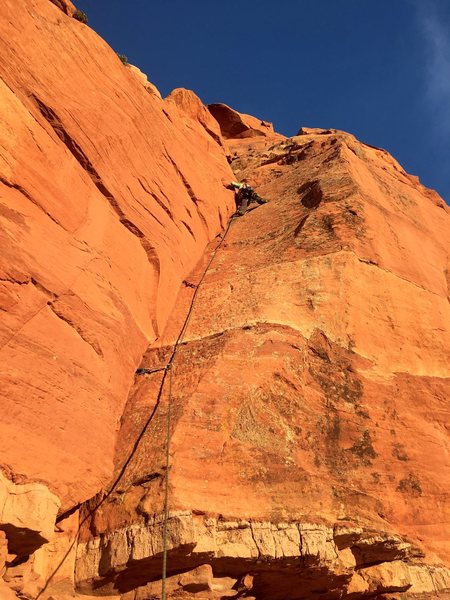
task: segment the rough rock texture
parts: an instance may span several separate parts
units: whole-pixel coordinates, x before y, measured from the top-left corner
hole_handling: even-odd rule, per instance
[[[75,12],[76,12],[76,8],[70,0],[50,0],[51,2],[66,14],[72,17]]]
[[[173,368],[173,420],[171,442],[169,567],[171,574],[209,563],[213,578],[229,577],[237,595],[241,577],[252,574],[251,594],[259,598],[338,598],[343,591],[351,598],[409,591],[409,596],[449,591],[450,522],[449,473],[450,312],[448,277],[450,213],[444,202],[406,173],[386,152],[357,142],[353,136],[333,130],[316,130],[288,139],[228,140],[237,179],[250,179],[269,203],[235,220],[200,289],[185,338]],[[83,591],[97,588],[146,599],[158,577],[162,547],[161,520],[167,399],[165,395],[129,464],[115,495],[97,510],[78,548],[76,580]],[[123,465],[155,404],[161,373],[137,379],[123,417],[116,466]],[[165,365],[185,317],[194,290],[181,289],[175,311],[161,339],[150,348],[143,364],[151,369]],[[198,283],[216,242],[188,281]],[[170,580],[179,593],[187,593],[184,585]]]
[[[102,597],[141,600],[160,597],[164,485],[169,476],[168,595],[174,598],[251,598],[271,600],[450,597],[449,409],[450,387],[450,211],[437,194],[406,173],[390,155],[338,130],[303,128],[291,139],[273,132],[272,125],[221,104],[205,107],[191,91],[176,89],[164,100],[138,69],[125,65],[93,31],[71,17],[73,6],[64,0],[4,0],[0,12],[0,233],[3,245],[0,260],[0,363],[2,367],[2,419],[0,429],[0,598],[55,600]],[[223,187],[232,178],[249,181],[269,203],[232,222],[225,238],[219,236],[234,209],[233,195]],[[169,376],[167,370],[135,375],[136,367],[152,370],[167,366],[187,314],[191,316],[172,366],[172,411],[169,472],[165,463]]]
[[[422,555],[418,549],[398,536],[377,534],[358,528],[338,526],[334,529],[317,523],[229,521],[222,518],[207,518],[179,512],[171,515],[169,533],[172,566],[175,573],[183,568],[185,581],[177,575],[170,577],[172,592],[209,592],[208,597],[239,596],[239,590],[246,577],[252,580],[247,582],[248,592],[259,598],[309,598],[316,594],[321,598],[339,598],[345,589],[349,596],[356,598],[366,594],[406,591],[414,585],[417,593],[430,592],[440,588],[450,588],[450,571],[444,568],[425,569],[414,565],[414,561]],[[136,524],[78,546],[76,578],[80,582],[79,591],[86,592],[98,586],[98,574],[103,575],[101,593],[121,593],[123,598],[142,599],[159,595],[159,584],[151,580],[159,576],[161,545],[161,518],[147,520],[145,527]],[[378,565],[365,567],[358,552],[360,548],[369,550],[365,558]],[[203,571],[197,571],[203,562]]]
[[[232,178],[223,150],[192,114],[177,114],[154,94],[149,93],[110,48],[89,27],[69,17],[49,0],[3,1],[0,24],[1,77],[0,98],[0,231],[2,250],[0,261],[0,363],[2,367],[0,445],[0,463],[25,479],[43,481],[61,498],[63,510],[94,495],[109,479],[118,424],[135,371],[147,346],[160,335],[171,309],[178,286],[199,259],[207,243],[220,231],[233,207],[233,195],[222,186],[222,178]]]
[[[283,136],[274,132],[272,123],[259,119],[250,115],[242,114],[224,104],[218,103],[208,105],[209,110],[220,126],[222,136],[226,139],[251,138],[254,137],[266,137],[268,136],[282,138]]]
[[[8,536],[8,552],[20,558],[31,554],[44,543],[49,541],[53,537],[54,525],[60,504],[58,498],[49,491],[47,487],[41,484],[31,484],[15,485],[0,473],[0,530]]]
[[[214,141],[220,145],[226,154],[224,142],[222,141],[221,129],[217,120],[213,117],[208,109],[192,91],[181,88],[176,88],[168,95],[166,99],[168,107],[176,106],[181,113],[199,122]]]

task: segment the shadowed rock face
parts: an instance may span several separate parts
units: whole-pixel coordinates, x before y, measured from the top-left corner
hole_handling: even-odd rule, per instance
[[[168,362],[195,293],[196,303],[174,364],[169,483],[170,493],[168,595],[177,598],[331,599],[344,597],[445,598],[450,587],[449,421],[450,373],[450,213],[440,197],[407,174],[387,152],[361,143],[344,131],[303,128],[289,140],[273,132],[271,125],[221,104],[207,107],[189,90],[175,89],[165,101],[141,71],[122,65],[112,50],[89,28],[70,17],[74,6],[59,0],[4,1],[0,10],[1,136],[0,169],[0,285],[3,416],[0,433],[0,514],[0,596],[64,600],[99,596],[135,600],[160,598],[166,425],[168,401],[166,386],[156,407],[162,372],[134,377],[136,367],[158,369]],[[233,195],[222,185],[233,179],[249,181],[268,203],[234,220],[198,291],[192,288],[200,280],[234,208]],[[62,565],[48,587],[44,585],[62,559]],[[111,495],[104,495],[121,472],[121,477]],[[52,531],[59,506],[64,516]]]

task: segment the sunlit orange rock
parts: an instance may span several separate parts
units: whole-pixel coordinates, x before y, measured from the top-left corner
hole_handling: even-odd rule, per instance
[[[285,139],[227,139],[236,179],[250,179],[268,203],[233,221],[228,234],[200,288],[183,343],[174,364],[170,480],[169,563],[173,572],[197,566],[208,554],[215,576],[225,573],[237,579],[249,572],[254,574],[253,595],[258,598],[309,598],[326,587],[332,599],[348,589],[349,597],[408,591],[423,571],[423,593],[431,593],[435,584],[443,594],[448,586],[450,508],[449,501],[449,382],[450,314],[448,282],[450,211],[442,201],[432,201],[430,192],[406,174],[388,153],[361,143],[348,133],[321,131]],[[115,495],[122,500],[104,503],[91,520],[90,531],[103,547],[82,546],[77,577],[84,587],[103,585],[105,593],[132,581],[134,586],[146,585],[143,579],[157,577],[162,547],[162,510],[165,472],[164,443],[168,399],[165,393],[134,454],[131,447],[154,408],[161,374],[152,374],[136,381],[123,417],[117,456],[117,469],[131,457]],[[143,365],[158,369],[168,360],[195,291],[185,286],[163,336],[149,349]],[[188,281],[198,283],[216,245],[215,241]],[[295,580],[303,582],[303,591],[290,596]],[[134,558],[141,577],[125,566]],[[142,539],[143,554],[136,548],[136,539]],[[295,566],[290,572],[284,563],[292,561]]]
[[[0,260],[0,303],[2,310],[0,337],[0,359],[2,367],[0,446],[1,462],[26,479],[44,481],[60,498],[65,509],[92,496],[109,480],[119,421],[134,374],[145,348],[161,334],[174,302],[177,288],[202,255],[205,245],[219,233],[233,208],[233,197],[220,180],[233,177],[221,147],[192,115],[169,113],[162,100],[148,91],[91,28],[70,17],[48,0],[3,1],[0,24],[1,79],[0,232],[2,250]]]
[[[345,132],[304,127],[290,139],[274,132],[270,124],[220,104],[205,107],[193,92],[176,88],[164,101],[142,72],[126,64],[88,27],[70,16],[75,8],[67,0],[4,0],[0,19],[0,147],[0,359],[2,367],[2,416],[0,432],[0,597],[62,600],[97,597],[146,600],[160,596],[165,484],[169,483],[167,595],[172,598],[248,598],[273,600],[449,597],[450,591],[450,445],[449,441],[450,355],[450,210],[436,192],[426,189],[385,151],[360,142]],[[225,186],[233,179],[249,181],[268,202],[227,223],[234,210],[233,194]],[[172,388],[169,469],[165,461],[170,379]],[[184,330],[171,370],[164,370]]]

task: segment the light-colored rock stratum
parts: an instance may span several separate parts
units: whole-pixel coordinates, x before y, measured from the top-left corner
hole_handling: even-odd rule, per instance
[[[389,154],[340,131],[303,128],[289,139],[273,131],[272,124],[217,103],[206,108],[192,91],[177,89],[164,99],[138,68],[123,65],[112,49],[87,26],[73,18],[74,6],[64,0],[4,0],[0,12],[0,237],[0,350],[2,409],[0,432],[0,600],[58,600],[102,598],[128,600],[160,599],[165,483],[169,482],[167,597],[191,599],[253,598],[259,600],[395,598],[450,598],[450,210],[440,197],[404,171]],[[233,193],[224,187],[232,179],[249,181],[268,202],[229,222],[234,209]],[[172,410],[169,471],[165,466],[169,372],[136,373],[136,369],[161,369],[167,364],[191,306],[190,319],[172,365]]]

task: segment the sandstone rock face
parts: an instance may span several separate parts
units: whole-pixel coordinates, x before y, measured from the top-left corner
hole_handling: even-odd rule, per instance
[[[273,132],[273,124],[249,115],[242,114],[224,104],[218,103],[208,105],[208,109],[219,124],[222,134],[225,139],[232,139],[258,137],[283,137]]]
[[[118,422],[142,354],[150,342],[159,337],[171,310],[178,286],[200,258],[206,244],[220,231],[233,207],[233,195],[223,187],[221,179],[232,177],[223,150],[191,113],[169,114],[160,98],[149,92],[93,30],[67,15],[50,0],[3,1],[0,24],[1,79],[0,230],[2,249],[0,273],[2,396],[3,417],[0,427],[0,464],[24,479],[43,481],[61,498],[63,510],[94,495],[110,478]]]
[[[446,205],[407,174],[386,152],[363,144],[345,132],[319,130],[286,139],[227,139],[236,178],[250,180],[269,203],[235,220],[197,294],[195,307],[174,365],[170,479],[169,573],[211,565],[213,578],[230,577],[237,595],[241,578],[252,575],[251,594],[258,598],[340,598],[342,593],[354,598],[406,593],[410,597],[450,590],[448,576],[450,511],[449,500],[449,384],[450,312],[448,278],[450,212]],[[168,399],[165,394],[135,453],[131,447],[154,408],[161,374],[152,374],[136,382],[123,417],[117,455],[118,468],[131,456],[117,492],[95,513],[79,547],[76,578],[83,592],[96,588],[123,593],[136,588],[136,599],[152,593],[145,583],[158,577],[162,548],[162,495],[165,476],[164,443]],[[189,307],[194,290],[182,288],[173,315],[161,339],[150,347],[143,364],[151,369],[166,364]],[[198,283],[217,241],[188,280]],[[171,582],[180,593],[187,593],[182,584]]]
[[[19,557],[27,556],[53,537],[54,525],[60,504],[59,499],[49,491],[47,487],[41,484],[31,484],[15,485],[0,473],[0,531],[6,532],[8,540],[8,552]]]
[[[76,12],[76,8],[70,0],[50,0],[51,2],[66,14],[72,17],[75,12]]]
[[[446,598],[450,596],[449,409],[450,387],[450,211],[439,196],[406,173],[390,155],[341,131],[305,128],[290,139],[273,132],[272,125],[221,104],[205,107],[192,91],[177,88],[164,100],[142,72],[122,62],[92,30],[70,17],[75,8],[64,0],[5,0],[1,6],[0,167],[0,279],[2,395],[0,502],[0,598],[55,600],[102,597],[138,600],[160,598],[165,484],[169,483],[167,596],[175,598],[286,600],[352,598]],[[227,224],[234,207],[233,194],[223,186],[232,179],[248,180],[268,203]],[[165,465],[170,380],[171,384],[170,465]]]
[[[154,95],[161,100],[162,100],[161,94],[155,85],[149,81],[145,73],[144,73],[137,67],[128,63],[124,65],[141,83],[144,87],[149,93]]]

